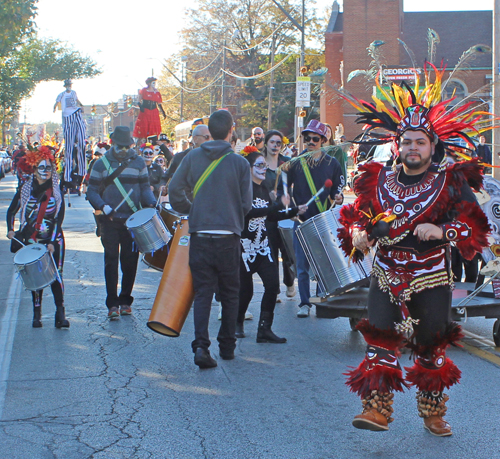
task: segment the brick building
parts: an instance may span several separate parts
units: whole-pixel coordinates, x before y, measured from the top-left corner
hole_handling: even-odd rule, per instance
[[[422,69],[427,58],[427,32],[429,28],[435,30],[440,38],[434,61],[438,66],[441,61],[452,71],[463,52],[477,43],[492,47],[492,11],[420,12],[403,12],[403,0],[343,0],[343,12],[339,12],[338,2],[334,3],[330,20],[325,36],[325,61],[329,72],[326,79],[325,90],[321,103],[321,120],[335,126],[342,123],[347,139],[352,139],[361,132],[361,127],[353,123],[356,117],[354,108],[334,97],[330,85],[342,85],[352,94],[359,98],[371,101],[373,86],[364,77],[356,77],[347,83],[347,78],[351,71],[359,69],[365,70],[369,68],[371,59],[366,49],[373,41],[378,40],[385,42],[380,48],[384,57],[383,61],[390,78],[400,81],[412,66],[410,58],[397,39],[403,40],[414,53],[418,69]],[[446,91],[449,96],[454,88],[458,101],[476,91],[472,99],[482,103],[491,101],[491,89],[484,86],[491,82],[492,72],[492,54],[481,54],[470,62],[470,70],[457,73],[447,86]],[[489,110],[489,105],[483,105],[482,109]],[[448,78],[449,72],[446,72],[444,78]],[[414,83],[411,75],[408,81]]]

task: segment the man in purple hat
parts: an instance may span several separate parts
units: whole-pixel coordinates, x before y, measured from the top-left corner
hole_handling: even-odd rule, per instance
[[[288,190],[293,189],[293,195],[296,205],[306,204],[325,184],[326,180],[331,180],[332,185],[329,189],[325,189],[308,207],[308,209],[301,217],[302,222],[316,215],[329,209],[333,204],[342,204],[343,200],[342,190],[345,184],[345,179],[339,162],[320,148],[327,140],[327,129],[326,125],[316,120],[311,120],[302,133],[306,147],[302,154],[283,165],[282,170],[287,173]],[[294,249],[296,260],[297,275],[300,298],[299,310],[296,317],[309,317],[311,307],[310,298],[309,264],[294,230]],[[281,182],[277,190],[280,197],[283,193],[283,187]],[[295,230],[301,223],[296,221],[294,226]]]

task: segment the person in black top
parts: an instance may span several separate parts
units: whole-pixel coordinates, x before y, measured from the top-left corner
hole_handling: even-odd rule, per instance
[[[161,133],[156,144],[160,146],[160,149],[162,153],[166,159],[166,167],[168,167],[171,162],[173,158],[173,156],[172,152],[169,147],[170,141],[167,136],[168,135]]]
[[[245,218],[245,226],[241,236],[242,252],[240,264],[240,284],[239,307],[236,328],[236,337],[241,338],[245,337],[243,324],[248,306],[253,296],[253,274],[257,273],[261,278],[265,289],[263,294],[257,336],[257,343],[285,343],[287,338],[281,338],[275,335],[271,328],[273,322],[276,299],[279,292],[279,272],[278,263],[270,247],[266,227],[266,221],[275,221],[292,218],[299,213],[303,213],[307,210],[307,206],[294,207],[285,212],[285,208],[290,202],[289,196],[284,196],[274,205],[267,186],[263,183],[266,177],[267,164],[263,155],[254,146],[248,146],[242,151],[245,153],[252,149],[246,156],[251,168],[253,191],[252,208]]]
[[[59,273],[58,278],[51,284],[51,288],[56,306],[55,323],[55,328],[67,328],[71,325],[65,316],[63,293],[62,274],[65,250],[65,243],[62,228],[65,211],[64,200],[62,196],[53,152],[48,146],[40,146],[37,150],[28,152],[25,157],[26,164],[31,166],[32,173],[17,191],[7,211],[7,236],[10,240],[15,237],[25,244],[41,243],[47,246],[47,250],[52,254]],[[42,327],[41,316],[41,307],[43,290],[32,291],[32,297],[34,313],[32,327],[37,328]],[[15,216],[20,210],[20,231],[17,236],[14,230]]]
[[[142,145],[141,149],[144,160],[148,171],[149,181],[152,190],[156,199],[161,194],[166,183],[166,179],[165,174],[161,166],[153,162],[154,154],[153,148],[151,144],[147,143]]]
[[[476,148],[476,153],[479,158],[483,162],[487,164],[492,164],[492,155],[491,150],[486,143],[486,139],[482,134],[479,138],[479,143]],[[491,173],[491,167],[485,167],[484,174]]]

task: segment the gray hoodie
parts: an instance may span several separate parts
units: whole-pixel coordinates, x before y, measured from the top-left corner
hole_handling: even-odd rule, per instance
[[[203,143],[199,148],[194,149],[187,154],[176,171],[169,185],[170,204],[175,211],[185,214],[189,214],[189,225],[190,233],[201,231],[221,230],[230,231],[240,236],[244,226],[244,217],[252,207],[252,184],[249,164],[247,160],[235,153],[231,153],[223,159],[210,175],[201,187],[192,203],[188,198],[186,193],[192,193],[198,180],[211,163],[211,162],[232,151],[229,143],[223,140],[215,140]]]

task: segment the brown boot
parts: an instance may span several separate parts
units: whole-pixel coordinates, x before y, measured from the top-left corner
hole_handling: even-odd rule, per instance
[[[443,418],[447,410],[445,404],[449,397],[445,394],[441,392],[435,392],[419,391],[416,396],[418,405],[419,416],[424,418],[424,428],[432,434],[436,436],[448,436],[452,435],[451,427]]]
[[[359,429],[362,429],[374,431],[389,431],[388,424],[394,420],[390,415],[394,412],[392,407],[394,394],[390,393],[380,393],[374,389],[369,396],[362,400],[363,406],[363,410],[362,414],[355,416],[352,422],[353,426]]]

